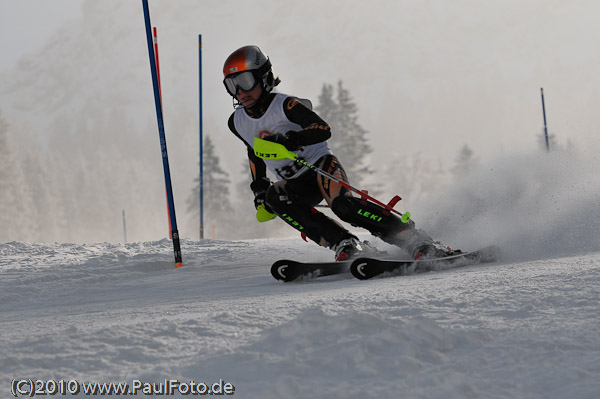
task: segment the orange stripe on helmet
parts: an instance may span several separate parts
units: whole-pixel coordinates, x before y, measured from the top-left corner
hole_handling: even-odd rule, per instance
[[[223,69],[224,77],[234,73],[242,72],[247,70],[247,56],[248,46],[243,46],[245,47],[240,48],[231,54],[226,60]]]

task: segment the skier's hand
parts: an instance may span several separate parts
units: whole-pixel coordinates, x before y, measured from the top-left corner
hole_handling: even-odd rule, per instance
[[[259,205],[265,205],[265,200],[267,191],[271,185],[271,181],[266,177],[262,177],[255,180],[250,184],[250,187],[253,192],[255,197],[254,202],[255,207],[257,210]]]
[[[286,133],[274,133],[264,137],[264,140],[274,142],[282,145],[290,151],[294,151],[300,148],[302,146],[298,142],[294,131],[290,131]]]
[[[270,209],[266,204],[266,191],[264,192],[262,192],[255,195],[254,202],[255,209],[258,209],[262,204],[262,206],[270,211]]]
[[[276,218],[277,215],[272,212],[272,211],[265,202],[266,192],[256,195],[254,201],[255,207],[257,211],[256,213],[256,217],[259,222],[266,222]]]
[[[259,222],[265,222],[274,219],[276,216],[268,206],[266,203],[266,195],[267,191],[271,184],[270,180],[265,177],[252,182],[250,186],[255,195],[254,202],[255,207],[257,211],[256,217]]]

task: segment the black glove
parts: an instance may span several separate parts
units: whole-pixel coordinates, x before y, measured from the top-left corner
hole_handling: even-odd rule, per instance
[[[265,137],[264,140],[274,142],[282,145],[290,151],[294,151],[300,148],[301,146],[298,139],[298,132],[294,131],[289,131],[286,133],[277,133],[271,134]]]
[[[254,202],[255,209],[259,209],[257,208],[261,205],[264,205],[265,207],[265,209],[270,210],[266,204],[265,204],[266,196],[266,192],[262,192],[255,195]]]
[[[250,187],[253,192],[255,197],[254,202],[255,208],[258,209],[259,205],[265,205],[265,209],[270,210],[265,203],[266,193],[271,184],[270,180],[266,176],[250,183]]]
[[[254,202],[255,207],[257,211],[256,217],[259,222],[266,222],[275,218],[276,218],[276,214],[273,213],[266,203],[266,195],[267,191],[271,184],[270,180],[265,177],[252,182],[250,186],[255,195]]]

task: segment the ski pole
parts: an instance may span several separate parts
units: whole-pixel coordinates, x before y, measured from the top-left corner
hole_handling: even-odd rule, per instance
[[[393,212],[401,216],[402,223],[408,223],[410,216],[410,212],[401,213],[392,207],[400,200],[400,196],[395,196],[387,205],[364,192],[356,188],[325,171],[309,163],[303,159],[297,154],[288,150],[281,144],[254,137],[254,154],[260,158],[274,160],[290,159],[303,165],[311,169],[325,177],[359,195],[363,198],[371,201],[391,212]]]

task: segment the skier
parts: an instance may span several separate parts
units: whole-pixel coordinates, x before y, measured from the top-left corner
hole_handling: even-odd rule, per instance
[[[453,250],[436,242],[423,231],[416,229],[413,220],[403,223],[401,218],[381,206],[354,196],[350,190],[307,167],[291,160],[264,160],[254,155],[253,146],[255,137],[281,144],[308,162],[347,183],[348,179],[340,162],[330,150],[327,143],[332,134],[329,125],[315,113],[309,100],[272,92],[281,80],[274,77],[270,60],[257,46],[244,46],[233,52],[224,63],[224,86],[233,99],[234,111],[228,121],[229,129],[247,145],[252,181],[250,187],[254,194],[254,203],[257,210],[257,219],[262,222],[279,217],[317,244],[334,249],[336,261],[343,261],[371,249],[367,242],[362,242],[339,223],[314,208],[324,199],[334,213],[342,220],[354,226],[364,228],[384,241],[407,250],[415,258],[449,256]],[[267,167],[279,180],[272,183],[266,174]]]

